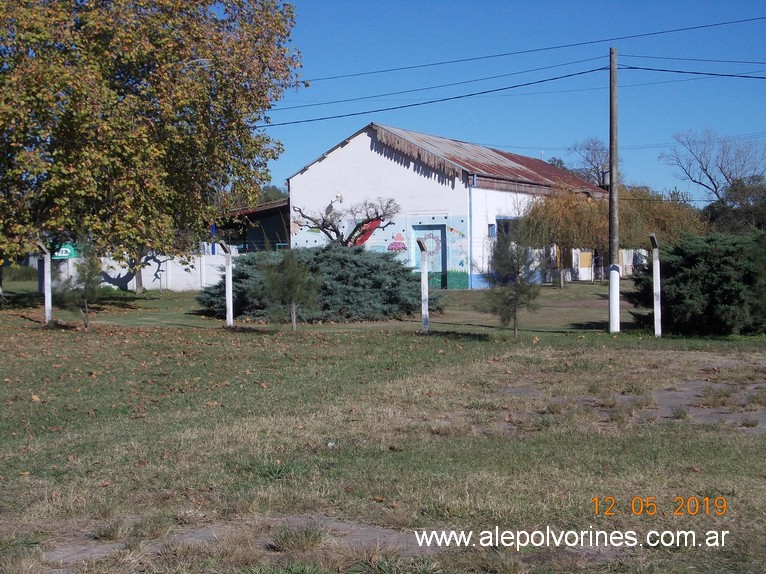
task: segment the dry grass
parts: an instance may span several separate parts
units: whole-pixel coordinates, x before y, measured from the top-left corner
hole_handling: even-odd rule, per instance
[[[362,572],[608,572],[673,571],[682,564],[704,572],[758,572],[756,565],[766,558],[766,495],[759,494],[766,471],[761,437],[743,431],[759,431],[758,416],[764,406],[764,354],[759,341],[661,339],[628,332],[614,338],[598,330],[570,329],[570,323],[588,322],[592,308],[575,308],[565,328],[552,329],[553,319],[565,313],[564,300],[553,300],[533,332],[516,340],[494,327],[494,321],[466,307],[470,294],[458,294],[464,306],[435,320],[432,336],[417,335],[415,322],[311,328],[295,336],[276,330],[227,331],[211,327],[151,328],[100,324],[94,333],[43,329],[11,312],[0,312],[8,353],[19,358],[4,374],[0,439],[0,513],[18,524],[46,523],[56,536],[77,519],[98,539],[119,541],[126,547],[108,559],[72,567],[72,572],[263,572],[309,571]],[[222,539],[217,543],[168,543],[158,552],[149,541],[208,522],[235,524],[280,515],[323,515],[394,528],[585,528],[594,523],[613,529],[683,528],[732,530],[732,547],[721,551],[625,552],[593,562],[572,554],[466,552],[416,559],[385,551],[342,550],[323,532],[285,529],[267,550],[264,533]],[[731,511],[722,517],[672,517],[674,496],[727,496]],[[655,395],[689,380],[710,388],[664,414]],[[732,425],[700,425],[689,412],[702,401],[731,410]],[[670,516],[630,516],[630,500],[653,495]],[[623,515],[594,517],[592,498],[614,496]],[[38,552],[22,550],[25,569],[41,566]]]

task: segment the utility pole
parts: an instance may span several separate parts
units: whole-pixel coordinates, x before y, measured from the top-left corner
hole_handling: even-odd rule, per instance
[[[617,67],[617,48],[610,48],[610,113],[609,156],[610,168],[609,191],[609,250],[610,254],[609,277],[609,333],[616,333],[620,332],[620,304],[619,289],[620,278],[619,255],[619,219],[618,196],[618,142]]]

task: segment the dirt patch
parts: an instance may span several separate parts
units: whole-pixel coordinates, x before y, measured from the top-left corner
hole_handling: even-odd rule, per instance
[[[670,387],[656,390],[642,395],[614,394],[598,397],[593,395],[559,396],[548,399],[547,405],[543,406],[546,395],[541,389],[530,386],[502,387],[501,394],[522,401],[536,401],[541,405],[537,413],[541,415],[562,413],[574,406],[589,411],[600,424],[620,420],[637,424],[654,423],[660,421],[684,421],[700,424],[714,424],[723,425],[747,434],[766,435],[766,406],[751,402],[751,397],[764,392],[766,384],[759,382],[731,385],[698,380],[680,382]],[[503,429],[511,434],[529,430],[528,418],[529,412],[510,408]]]
[[[276,560],[280,554],[274,551],[271,533],[277,527],[296,529],[305,528],[320,528],[327,544],[361,550],[385,548],[404,556],[418,556],[436,551],[418,545],[413,531],[399,530],[317,516],[288,516],[276,518],[266,518],[210,524],[202,526],[178,528],[163,539],[149,542],[143,550],[146,555],[158,555],[166,546],[174,544],[209,544],[236,535],[248,538],[253,546],[272,553]],[[42,559],[49,567],[44,574],[66,574],[69,567],[82,562],[102,560],[126,547],[126,542],[107,542],[94,540],[82,524],[74,524],[63,537],[56,536],[55,541],[44,544]]]

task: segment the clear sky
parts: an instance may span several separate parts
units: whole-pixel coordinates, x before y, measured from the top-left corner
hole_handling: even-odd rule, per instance
[[[618,52],[619,152],[625,182],[664,191],[677,187],[700,200],[708,196],[678,178],[674,169],[658,161],[658,155],[672,146],[675,132],[711,128],[723,136],[754,140],[762,144],[766,138],[766,80],[695,75],[628,69],[624,66],[766,77],[766,19],[667,33],[655,33],[766,16],[765,0],[630,1],[526,0],[295,0],[296,21],[292,45],[303,54],[301,75],[311,86],[288,92],[270,113],[272,125],[266,131],[284,144],[284,154],[270,166],[274,185],[284,186],[286,179],[341,141],[371,122],[485,145],[547,160],[556,155],[570,165],[578,159],[567,150],[576,142],[595,136],[609,142],[609,49],[614,46]],[[377,110],[510,87],[502,91],[396,110]],[[281,126],[276,124],[361,113],[355,116]],[[405,67],[412,69],[369,74],[364,73]],[[471,61],[436,65],[431,64],[467,59]]]

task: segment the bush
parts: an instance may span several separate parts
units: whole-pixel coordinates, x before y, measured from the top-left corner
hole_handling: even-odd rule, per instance
[[[660,250],[661,274],[662,327],[664,332],[694,335],[726,335],[764,332],[766,328],[766,306],[762,295],[766,271],[761,261],[765,240],[764,232],[741,236],[715,233],[704,236],[685,236],[676,244]],[[633,278],[636,291],[628,295],[628,299],[638,307],[653,308],[652,267],[646,266],[635,272]],[[645,315],[635,315],[642,322],[649,318]]]
[[[27,266],[12,266],[8,265],[3,268],[2,272],[4,280],[10,282],[37,281],[38,277],[38,270],[35,268]]]
[[[406,316],[419,311],[421,306],[420,277],[394,258],[396,254],[371,252],[359,247],[345,247],[329,244],[323,247],[293,250],[298,262],[307,268],[318,284],[318,304],[311,308],[298,308],[298,319],[302,321],[335,321],[342,322],[384,320]],[[264,320],[268,318],[268,302],[262,297],[267,269],[277,268],[284,253],[263,251],[237,256],[232,273],[234,312],[235,316]],[[225,286],[223,281],[202,291],[196,299],[204,308],[220,317],[225,316]],[[440,312],[441,306],[435,297],[430,297],[431,309]]]

